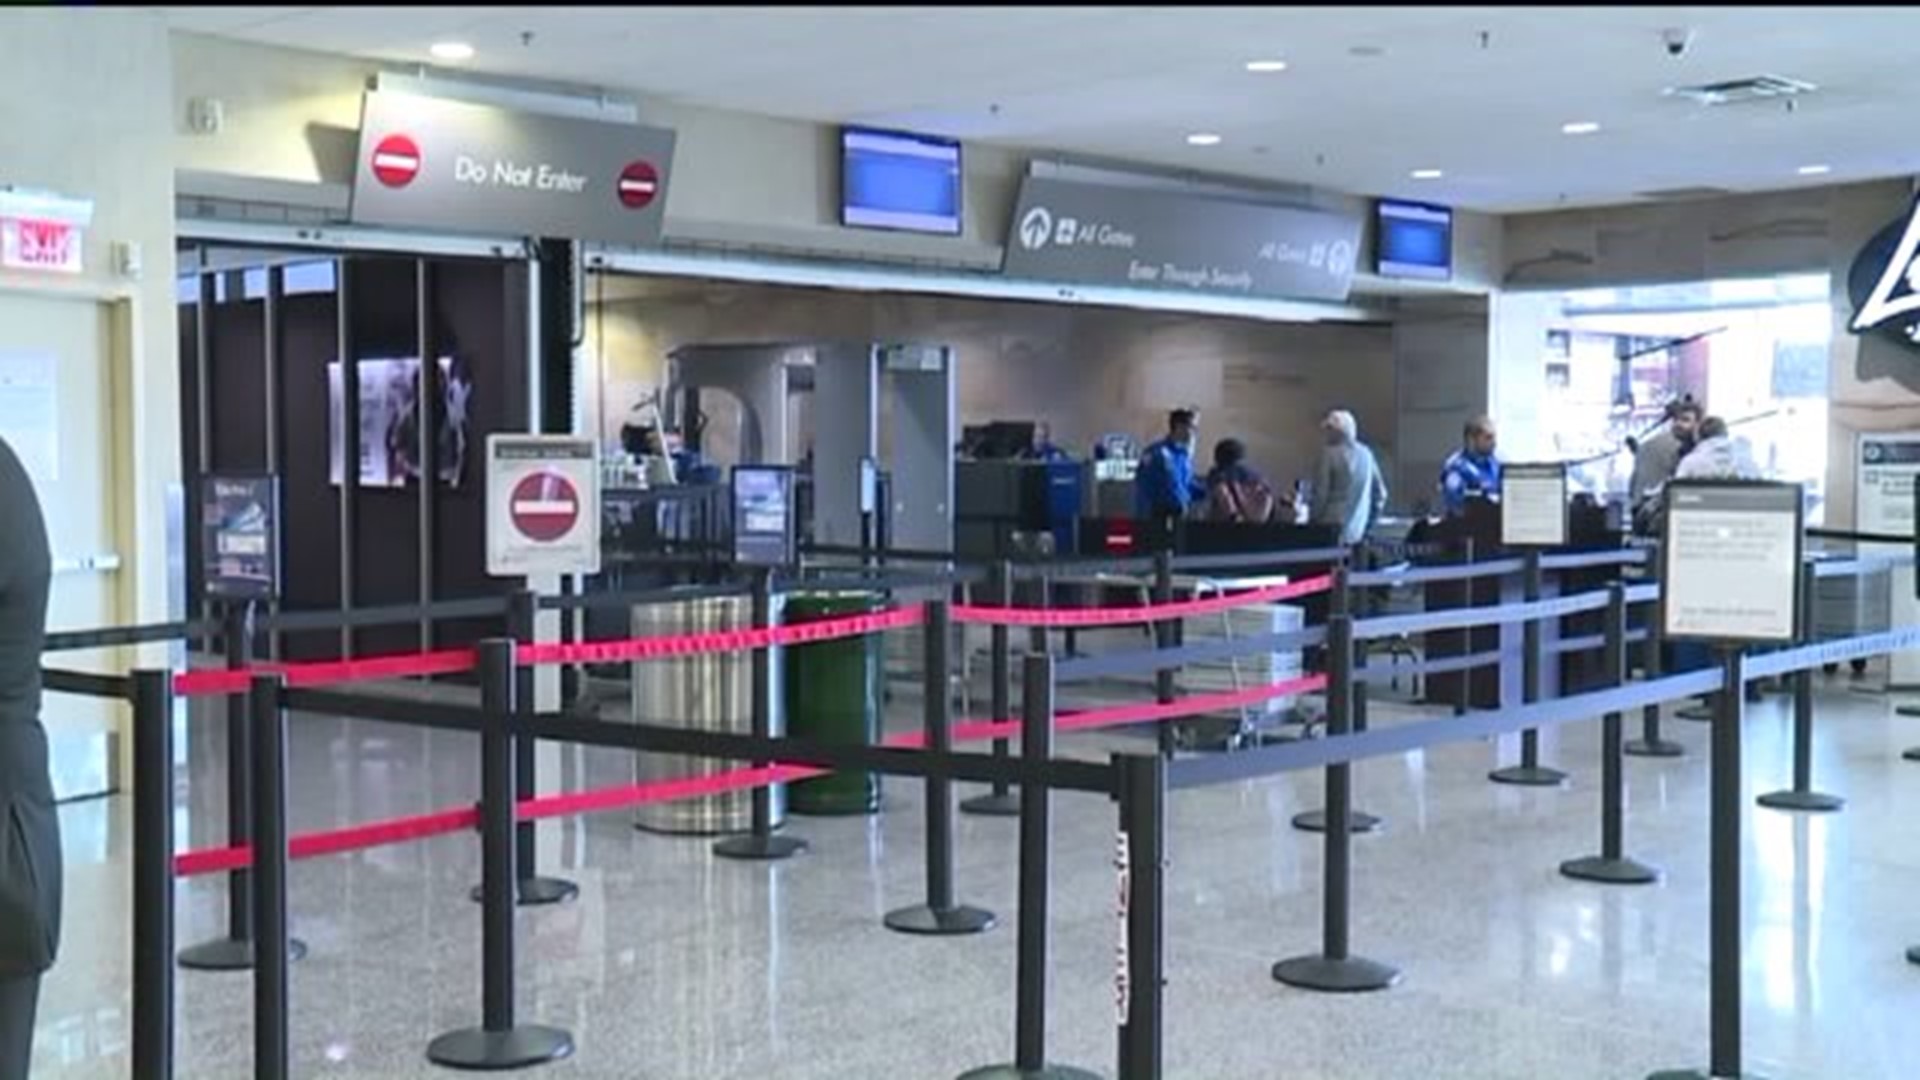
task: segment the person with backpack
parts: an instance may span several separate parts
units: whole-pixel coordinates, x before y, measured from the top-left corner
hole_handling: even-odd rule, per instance
[[[1214,448],[1214,466],[1206,478],[1205,519],[1212,522],[1265,524],[1271,520],[1277,503],[1275,492],[1261,475],[1245,464],[1246,448],[1239,439],[1227,438],[1219,441]]]

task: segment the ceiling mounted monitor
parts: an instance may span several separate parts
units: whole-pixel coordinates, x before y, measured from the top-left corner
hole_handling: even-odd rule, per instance
[[[905,133],[850,127],[842,129],[842,225],[955,236],[962,232],[961,179],[961,146],[956,140]]]
[[[1451,280],[1452,250],[1452,211],[1448,208],[1408,202],[1381,200],[1377,203],[1375,227],[1375,246],[1377,273],[1383,277],[1408,278],[1441,281]]]

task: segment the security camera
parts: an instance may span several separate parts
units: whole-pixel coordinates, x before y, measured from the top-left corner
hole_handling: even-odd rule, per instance
[[[1679,58],[1685,56],[1694,40],[1694,30],[1682,28],[1671,28],[1662,31],[1662,38],[1666,52],[1670,57]]]

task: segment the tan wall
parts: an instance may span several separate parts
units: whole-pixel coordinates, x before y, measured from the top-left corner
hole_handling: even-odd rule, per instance
[[[648,286],[649,296],[614,300],[590,309],[586,340],[590,373],[607,356],[604,438],[614,439],[630,405],[659,382],[666,354],[681,343],[826,340],[915,340],[951,344],[957,350],[958,404],[962,424],[993,419],[1049,419],[1058,442],[1080,448],[1109,430],[1156,437],[1169,407],[1189,401],[1202,407],[1203,448],[1230,434],[1247,442],[1253,462],[1281,485],[1306,472],[1318,442],[1317,421],[1327,408],[1343,405],[1357,413],[1364,436],[1390,463],[1393,457],[1394,361],[1392,332],[1388,327],[1284,323],[944,297],[913,297],[763,286],[664,281]]]

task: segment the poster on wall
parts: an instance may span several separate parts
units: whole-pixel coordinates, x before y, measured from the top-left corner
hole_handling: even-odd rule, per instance
[[[394,488],[420,478],[418,443],[420,362],[417,358],[367,358],[359,361],[360,415],[360,486]],[[465,365],[445,355],[439,359],[443,396],[437,455],[439,480],[450,487],[459,487],[464,476],[470,427],[469,411],[474,385]],[[330,412],[329,416],[330,484],[344,484],[344,374],[338,361],[328,364]]]
[[[1863,433],[1857,436],[1855,484],[1856,528],[1862,532],[1906,536],[1915,535],[1915,482],[1920,479],[1920,432],[1894,432],[1890,433]],[[1908,566],[1897,566],[1892,570],[1890,620],[1893,626],[1912,625],[1920,619],[1920,602],[1916,602],[1915,568]],[[1888,681],[1891,687],[1920,686],[1920,652],[1911,650],[1890,655]],[[1861,554],[1898,556],[1912,553],[1912,544],[1890,545],[1860,545]]]

